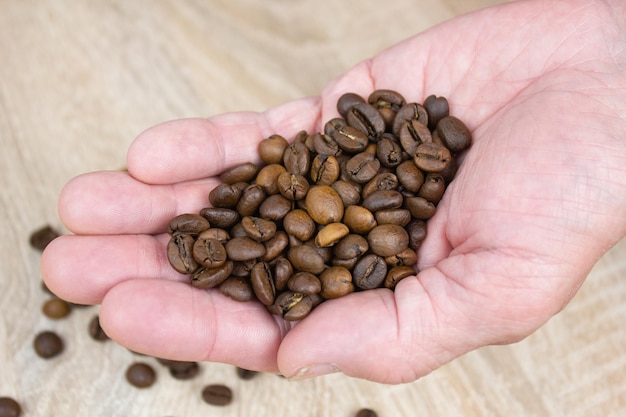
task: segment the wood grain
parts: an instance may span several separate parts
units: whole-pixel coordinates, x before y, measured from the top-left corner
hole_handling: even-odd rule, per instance
[[[326,83],[362,59],[439,22],[468,11],[501,2],[494,0],[399,0],[391,2],[360,1],[278,1],[234,0],[161,2],[112,0],[107,2],[0,0],[0,119],[3,237],[0,244],[0,396],[10,395],[22,402],[25,416],[275,416],[279,415],[324,416],[352,416],[359,407],[372,407],[382,416],[626,416],[626,329],[622,321],[626,314],[626,242],[622,242],[602,258],[570,305],[535,334],[515,345],[486,347],[462,357],[413,383],[391,387],[336,375],[295,383],[266,373],[248,382],[237,379],[233,366],[205,363],[199,378],[184,382],[173,379],[158,365],[158,384],[147,390],[132,389],[122,378],[126,367],[137,358],[154,363],[115,344],[94,342],[85,330],[97,307],[76,308],[66,320],[51,321],[40,314],[41,304],[50,296],[42,291],[39,267],[40,254],[28,246],[29,232],[46,223],[62,230],[55,203],[61,189],[70,178],[83,172],[124,167],[126,149],[134,137],[145,128],[166,120],[241,110],[260,111],[289,100],[318,93]],[[34,356],[31,343],[36,330],[55,329],[67,340],[67,351],[60,357],[46,362]],[[199,393],[202,386],[213,381],[233,387],[236,399],[229,407],[219,408],[202,403]]]

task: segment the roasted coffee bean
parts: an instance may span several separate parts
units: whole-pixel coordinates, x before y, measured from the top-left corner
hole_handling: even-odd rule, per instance
[[[335,142],[339,148],[343,151],[351,154],[363,151],[367,145],[369,140],[367,134],[354,127],[346,125],[340,125],[329,128],[329,135]]]
[[[245,189],[242,194],[237,204],[236,209],[241,217],[250,216],[254,215],[257,211],[259,207],[264,200],[266,195],[261,186],[257,184],[252,184]]]
[[[52,358],[57,356],[63,352],[64,348],[64,343],[60,336],[56,333],[52,331],[43,331],[38,333],[34,339],[33,346],[36,353],[39,357],[46,359]]]
[[[313,297],[300,293],[295,293],[291,291],[286,291],[279,295],[274,303],[269,309],[272,314],[281,315],[286,321],[294,321],[301,320],[307,316],[311,311],[313,307]]]
[[[380,162],[376,157],[369,152],[364,151],[354,156],[349,160],[347,161],[345,166],[346,172],[350,180],[359,184],[363,184],[366,183],[376,176],[380,168]]]
[[[330,246],[323,247],[316,244],[315,239],[310,239],[310,240],[303,242],[303,244],[312,247],[322,258],[325,264],[331,261],[332,257],[332,247]],[[318,233],[324,228],[328,226],[318,226]]]
[[[390,267],[406,265],[404,266],[414,266],[417,262],[417,254],[415,250],[410,247],[394,255],[387,257],[385,257],[385,261]],[[408,237],[411,239],[411,236]]]
[[[354,291],[354,286],[352,282],[352,276],[350,272],[347,268],[339,266],[333,266],[324,270],[320,275],[319,279],[321,286],[320,295],[326,299],[338,298]]]
[[[340,174],[340,167],[339,163],[335,157],[331,155],[318,154],[313,160],[311,166],[310,177],[315,184],[322,185],[330,185],[338,179]]]
[[[355,415],[355,417],[378,417],[378,415],[374,410],[367,408],[362,408],[364,409],[360,409]]]
[[[232,208],[236,207],[238,202],[241,197],[243,190],[236,184],[232,185],[226,184],[220,184],[212,190],[209,194],[209,201],[213,207],[228,208]]]
[[[362,198],[366,198],[372,193],[376,191],[383,190],[395,190],[399,187],[399,182],[397,177],[394,173],[388,172],[378,174],[363,187],[361,192]]]
[[[351,271],[356,263],[360,258],[359,257],[355,257],[347,259],[341,259],[336,257],[332,259],[331,264],[332,266],[343,267]]]
[[[53,228],[51,225],[46,225],[36,230],[30,235],[29,242],[32,247],[38,250],[43,251],[48,244],[53,240],[60,236],[60,233]]]
[[[300,209],[295,209],[288,213],[283,220],[283,228],[287,234],[297,238],[301,241],[305,241],[311,239],[314,235],[316,231],[316,224],[307,211]]]
[[[344,208],[342,200],[334,189],[326,185],[317,185],[310,188],[305,199],[307,209],[310,216],[315,222],[321,225],[325,225],[331,223],[340,222],[344,213]]]
[[[220,292],[225,295],[236,301],[244,302],[252,300],[254,297],[250,282],[247,278],[243,277],[231,276],[224,281],[219,287]]]
[[[266,250],[266,254],[260,259],[265,262],[269,262],[281,255],[288,245],[289,239],[287,233],[283,231],[278,231],[273,237],[265,242],[264,243]]]
[[[366,234],[375,227],[376,227],[377,223],[372,212],[364,207],[356,205],[351,205],[346,207],[344,215],[343,222],[352,233],[362,234]]]
[[[334,182],[331,186],[337,193],[342,201],[344,206],[355,205],[359,203],[361,199],[360,193],[358,189],[352,184],[345,181],[341,180]]]
[[[0,397],[0,417],[19,417],[21,414],[21,407],[19,403],[14,399],[10,397]]]
[[[367,237],[370,250],[374,253],[382,257],[387,257],[398,253],[406,249],[409,243],[409,238],[408,234],[404,228],[400,226],[392,224],[384,224],[374,227],[369,233]]]
[[[219,175],[219,179],[224,183],[229,184],[234,184],[238,182],[250,182],[254,178],[258,171],[258,167],[254,163],[248,162],[234,167],[227,170],[223,172]]]
[[[380,113],[373,106],[368,103],[362,102],[364,103],[357,103],[350,107],[345,116],[348,125],[356,128],[367,134],[369,139],[376,142],[384,132],[386,126],[385,121]]]
[[[225,406],[231,403],[233,399],[233,394],[231,389],[225,385],[219,384],[211,384],[204,387],[202,391],[202,399],[207,403],[211,405],[220,406]]]
[[[88,327],[88,332],[92,339],[99,341],[105,341],[109,339],[109,338],[101,327],[99,317],[100,316],[96,315],[90,320]]]
[[[152,386],[156,381],[157,376],[155,371],[153,367],[146,363],[141,362],[137,362],[130,365],[127,369],[125,374],[127,382],[135,387],[140,388],[147,388]]]
[[[363,236],[356,234],[349,234],[338,242],[335,246],[333,252],[336,258],[341,259],[350,259],[354,258],[359,257],[367,252],[369,248],[369,245],[367,241]]]
[[[278,221],[284,218],[287,213],[293,209],[293,202],[279,194],[275,194],[277,195],[272,195],[265,199],[259,208],[259,216],[265,219],[274,221]]]
[[[277,178],[277,184],[278,190],[282,196],[289,200],[295,201],[305,198],[310,186],[308,181],[304,175],[285,172]]]
[[[199,214],[182,214],[173,218],[168,225],[168,233],[172,235],[179,234],[185,234],[196,235],[210,228],[210,224],[209,221]]]
[[[376,211],[375,216],[376,223],[379,225],[386,224],[394,224],[399,226],[404,227],[411,221],[411,214],[409,210],[403,209],[388,209],[384,210],[380,210]]]
[[[338,145],[335,141],[330,135],[323,133],[317,133],[313,135],[312,134],[314,151],[319,155],[329,155],[336,156],[341,154],[342,152]]]
[[[413,193],[417,193],[421,187],[424,182],[424,175],[422,172],[415,164],[412,160],[407,160],[402,163],[397,167],[396,171],[396,175],[401,186],[406,190]]]
[[[222,266],[226,262],[227,256],[224,245],[219,240],[208,238],[198,237],[194,243],[192,252],[194,260],[201,265],[208,268],[214,268]]]
[[[403,197],[401,193],[395,190],[379,190],[374,192],[373,192],[366,198],[362,201],[362,206],[374,213],[379,210],[398,208],[402,206],[403,201]]]
[[[426,236],[427,232],[426,223],[421,220],[412,220],[406,228],[409,235],[409,247],[415,251],[420,247]]]
[[[236,373],[239,378],[243,380],[248,380],[252,379],[258,375],[260,374],[260,372],[252,370],[246,369],[240,367],[236,367]]]
[[[233,270],[231,273],[232,276],[243,277],[249,277],[251,270],[258,261],[258,259],[254,258],[256,259],[252,259],[244,261],[238,261],[234,262]]]
[[[403,154],[403,149],[398,141],[387,136],[383,134],[383,136],[379,141],[377,145],[377,157],[382,165],[386,167],[391,168],[395,167],[401,163],[404,159]]]
[[[341,116],[345,119],[348,112],[354,105],[361,103],[365,103],[365,99],[359,95],[354,93],[348,92],[341,95],[337,101],[337,105],[336,106],[338,111]]]
[[[372,92],[368,98],[368,103],[372,105],[381,115],[387,128],[391,128],[397,112],[405,103],[405,99],[396,91],[384,89],[380,89]]]
[[[266,164],[275,164],[283,162],[283,157],[285,150],[289,145],[288,141],[283,137],[279,135],[275,134],[259,142],[258,149],[259,155],[262,161]]]
[[[254,182],[262,187],[266,195],[273,195],[279,193],[278,184],[278,177],[282,174],[287,172],[283,166],[279,164],[270,164],[260,169]]]
[[[385,280],[383,284],[384,288],[394,289],[397,283],[401,280],[407,277],[412,276],[416,274],[415,269],[411,266],[397,266],[388,270]]]
[[[349,234],[350,231],[347,225],[342,223],[330,223],[322,228],[317,234],[315,238],[315,244],[317,247],[324,248],[332,246],[336,243],[342,238]]]
[[[417,195],[436,205],[441,199],[445,191],[445,180],[440,174],[430,173],[425,176],[424,184],[421,186]]]
[[[449,150],[442,145],[434,143],[423,143],[415,150],[414,161],[418,168],[426,172],[440,172],[445,170],[448,166],[452,158]]]
[[[42,310],[43,314],[47,317],[53,319],[59,319],[64,318],[68,316],[71,310],[69,303],[59,298],[55,297],[43,303]]]
[[[227,253],[229,259],[235,261],[248,261],[254,259],[260,258],[265,255],[266,250],[264,245],[248,237],[235,237],[228,241],[228,242],[225,246]]]
[[[241,222],[239,222],[234,225],[231,228],[229,232],[231,238],[238,237],[249,237],[246,232]]]
[[[283,291],[287,287],[287,283],[289,279],[294,273],[293,267],[290,261],[286,257],[281,256],[275,260],[272,264],[272,268],[275,287],[277,291]]]
[[[457,154],[468,148],[471,142],[471,133],[465,124],[459,119],[453,116],[447,116],[438,121],[436,130],[439,138],[445,147],[453,154]]]
[[[176,379],[181,380],[188,380],[193,378],[197,376],[200,371],[200,367],[198,363],[193,361],[184,361],[172,360],[157,358],[158,362],[164,366],[168,369],[171,376]]]
[[[242,226],[248,236],[254,240],[258,242],[264,242],[272,238],[276,233],[277,228],[276,224],[272,221],[264,219],[259,217],[251,216],[247,216],[242,218]]]
[[[428,126],[428,114],[425,108],[421,105],[417,103],[407,103],[399,109],[395,116],[393,124],[392,129],[393,134],[399,137],[402,126],[412,120],[416,120],[425,125]]]
[[[253,291],[257,299],[264,305],[270,305],[274,302],[276,291],[274,286],[274,282],[269,264],[265,262],[259,262],[251,269],[250,280]]]
[[[224,208],[208,207],[204,208],[200,211],[200,215],[209,221],[211,228],[221,228],[225,229],[229,228],[239,221],[239,214],[235,210]]]
[[[432,203],[422,197],[409,197],[404,199],[404,207],[410,211],[412,216],[417,219],[424,220],[430,219],[434,215],[436,210],[436,206]]]
[[[429,95],[424,101],[423,105],[427,112],[429,117],[429,121],[428,125],[431,130],[434,130],[440,120],[445,117],[449,115],[449,105],[447,99],[444,97],[438,97],[434,95]]]
[[[301,293],[307,295],[316,294],[321,291],[321,285],[320,281],[318,277],[308,272],[298,272],[291,277],[288,281],[287,286],[289,290],[297,293]]]
[[[310,152],[306,145],[297,142],[286,148],[283,158],[283,163],[288,172],[294,174],[299,174],[305,176],[308,174],[310,167]]]
[[[301,271],[309,272],[313,274],[320,274],[324,269],[324,262],[322,257],[313,247],[306,245],[298,245],[300,246],[291,247],[288,251],[287,257],[296,270]]]
[[[410,155],[414,155],[418,146],[424,143],[428,143],[433,142],[431,133],[427,126],[417,120],[410,120],[401,127],[399,135],[399,141],[404,151]]]
[[[201,289],[206,289],[215,287],[219,285],[229,277],[233,271],[234,265],[233,261],[227,260],[223,265],[210,268],[206,267],[199,269],[191,275],[190,280],[192,286]]]
[[[178,272],[184,274],[188,274],[194,272],[199,266],[193,256],[193,248],[195,241],[192,236],[184,234],[175,234],[170,239],[167,246],[167,253],[168,259],[172,267]]]
[[[364,290],[378,288],[383,282],[387,273],[387,266],[383,258],[375,254],[369,254],[362,257],[355,265],[352,274],[354,286]]]

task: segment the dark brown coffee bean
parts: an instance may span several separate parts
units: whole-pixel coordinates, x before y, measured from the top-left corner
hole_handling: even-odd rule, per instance
[[[393,124],[393,121],[397,112],[405,103],[404,97],[396,91],[384,89],[380,89],[372,92],[368,97],[368,101],[381,115],[387,128],[391,128]]]
[[[425,108],[421,105],[417,103],[407,103],[399,109],[394,120],[392,128],[392,133],[398,137],[400,136],[400,131],[403,125],[407,123],[412,120],[416,120],[425,125],[428,126],[428,114]]]
[[[387,266],[383,258],[375,254],[368,254],[361,258],[354,267],[352,274],[353,278],[353,283],[359,288],[364,290],[378,288],[383,282],[387,273]]]
[[[172,235],[179,234],[185,234],[196,235],[210,228],[209,221],[199,214],[185,213],[187,214],[182,214],[175,217],[171,220],[168,226],[168,233]]]
[[[92,339],[99,341],[105,341],[109,339],[109,338],[102,328],[100,324],[99,316],[95,315],[90,321],[88,327],[88,332]]]
[[[336,156],[342,153],[342,151],[339,147],[335,141],[330,135],[323,133],[317,133],[312,135],[313,143],[314,150],[316,154],[323,155],[329,155]]]
[[[288,282],[287,286],[289,290],[297,293],[301,293],[307,295],[320,293],[321,289],[321,285],[320,281],[318,277],[308,272],[298,272],[291,277]]]
[[[248,162],[231,168],[219,175],[219,179],[224,183],[229,184],[234,184],[238,182],[250,182],[254,178],[258,171],[258,167],[254,163]]]
[[[317,154],[313,160],[311,165],[310,176],[314,183],[320,185],[330,185],[338,179],[340,174],[340,167],[339,163],[335,157],[330,155]]]
[[[447,99],[444,97],[438,97],[434,95],[430,95],[424,101],[423,105],[427,112],[429,117],[429,121],[428,125],[431,130],[434,130],[440,120],[445,117],[449,115],[449,105]]]
[[[280,163],[283,161],[283,157],[285,150],[289,145],[287,140],[283,137],[279,135],[275,134],[259,142],[258,149],[259,155],[262,161],[267,164],[271,164]]]
[[[347,268],[339,266],[332,266],[323,271],[320,275],[319,279],[321,286],[320,294],[326,299],[338,298],[354,291],[354,286],[352,282],[352,276],[350,272]]]
[[[236,301],[243,302],[252,300],[254,296],[251,286],[250,282],[246,277],[231,276],[224,281],[219,287],[220,292],[225,295]]]
[[[448,148],[452,154],[457,154],[468,148],[471,143],[471,133],[465,124],[459,119],[453,116],[447,116],[438,121],[436,130],[439,138],[442,142],[444,146]]]
[[[125,375],[128,382],[135,387],[140,388],[147,388],[152,386],[156,381],[157,376],[155,371],[153,367],[146,363],[141,362],[137,362],[130,365],[127,369]]]
[[[243,190],[236,185],[220,184],[210,191],[209,196],[209,201],[213,207],[226,208],[232,208],[236,207],[238,202],[241,197]]]
[[[271,305],[274,301],[276,293],[274,282],[269,264],[265,262],[259,262],[251,269],[250,280],[253,291],[257,299],[264,305]]]
[[[364,409],[360,409],[356,414],[355,417],[378,417],[378,415],[374,410],[367,408],[362,408]]]
[[[321,225],[332,223],[340,222],[344,213],[344,208],[342,200],[334,189],[326,185],[317,185],[310,188],[305,200],[308,213],[315,222]]]
[[[178,272],[184,274],[188,274],[194,272],[199,266],[193,256],[193,248],[195,241],[191,235],[181,234],[175,234],[170,239],[167,246],[167,253],[168,259],[172,267]]]
[[[404,159],[403,154],[403,150],[399,142],[387,136],[383,135],[383,136],[379,141],[377,145],[377,157],[382,165],[386,167],[391,168],[395,167],[401,163]]]
[[[355,105],[359,103],[365,103],[365,99],[359,95],[355,93],[347,92],[349,93],[345,93],[338,98],[336,107],[340,115],[345,118],[349,110]]]
[[[200,370],[200,366],[197,362],[189,361],[168,360],[166,359],[157,358],[158,362],[164,366],[168,369],[171,376],[176,379],[181,380],[187,380],[191,379],[195,377],[199,374]]]
[[[204,387],[202,391],[202,397],[205,402],[211,405],[220,406],[225,406],[231,403],[233,399],[233,394],[232,390],[228,387],[224,385],[220,384],[211,384]]]
[[[19,403],[15,399],[8,397],[0,397],[0,417],[19,417],[21,414],[21,407]]]
[[[226,229],[231,227],[239,221],[239,214],[235,210],[224,208],[209,207],[201,209],[200,213],[201,216],[208,220],[212,228],[221,228]]]
[[[333,132],[341,127],[347,126],[347,122],[341,117],[337,117],[329,120],[324,124],[324,134],[332,137]]]
[[[414,266],[417,262],[417,254],[414,249],[410,247],[394,255],[385,258],[385,262],[391,267],[398,266]],[[411,236],[408,237],[411,238]]]
[[[243,380],[250,380],[260,374],[260,372],[252,370],[245,369],[240,367],[236,367],[236,373],[239,378]]]
[[[348,110],[345,116],[348,125],[356,128],[367,134],[369,139],[376,142],[384,132],[386,127],[385,121],[379,112],[373,106],[368,103],[357,103]]]
[[[276,233],[277,227],[275,222],[258,217],[252,216],[247,216],[242,218],[241,224],[244,230],[249,237],[258,242],[264,242],[272,238]]]
[[[295,209],[286,215],[283,220],[283,229],[291,236],[295,237],[301,241],[305,241],[311,239],[314,235],[316,231],[316,226],[314,221],[306,211],[301,209]]]
[[[436,205],[441,199],[445,191],[445,180],[440,174],[430,173],[425,177],[424,184],[420,188],[417,196],[421,197]]]
[[[351,271],[356,263],[360,258],[359,257],[355,257],[348,259],[341,259],[336,257],[332,259],[331,264],[332,266],[343,267]]]
[[[305,295],[301,293],[296,293],[289,291],[287,291],[282,293],[277,297],[275,302],[269,309],[272,314],[281,315],[286,321],[296,321],[304,319],[311,311],[313,307],[313,297]]]
[[[410,211],[412,216],[417,219],[424,220],[430,219],[434,215],[436,210],[436,206],[432,203],[425,199],[421,197],[409,197],[404,199],[404,207]]]
[[[226,280],[231,274],[233,272],[234,264],[231,260],[227,260],[224,264],[218,267],[207,268],[207,267],[199,269],[192,274],[190,278],[190,282],[193,287],[201,289],[206,289],[216,287]]]
[[[209,238],[197,237],[193,246],[193,257],[196,262],[205,267],[210,268],[214,268],[222,266],[226,262],[227,256],[224,245],[218,240]]]
[[[401,280],[407,277],[416,275],[415,269],[411,266],[397,266],[388,270],[385,280],[383,284],[384,288],[394,289],[397,283]]]
[[[269,262],[281,255],[288,245],[289,239],[287,233],[283,231],[278,231],[273,237],[265,242],[264,243],[266,250],[266,254],[260,259],[265,262]]]
[[[409,247],[415,251],[420,247],[426,236],[427,229],[425,221],[419,220],[412,220],[406,228],[407,232],[409,235]]]
[[[278,194],[267,197],[259,208],[259,214],[262,218],[273,221],[278,221],[284,218],[287,213],[293,209],[293,202],[279,194]]]
[[[325,264],[331,261],[332,257],[332,249],[330,246],[324,247],[319,246],[315,243],[315,239],[311,239],[302,243],[311,247],[322,257]],[[318,233],[324,228],[328,226],[318,226]]]
[[[416,166],[426,172],[440,172],[445,170],[448,166],[452,158],[449,150],[442,145],[434,143],[423,143],[415,150],[414,161]]]
[[[335,142],[342,151],[352,154],[363,151],[367,145],[369,141],[367,134],[354,127],[346,125],[336,125],[338,126],[329,129],[329,135]]]
[[[272,268],[275,287],[277,291],[283,291],[287,287],[287,283],[289,279],[294,273],[293,267],[290,261],[286,257],[281,256],[275,260],[272,264]]]
[[[229,259],[235,261],[247,261],[263,257],[266,250],[264,245],[248,237],[235,237],[229,240],[225,246]]]
[[[305,198],[310,186],[308,181],[304,175],[285,172],[277,178],[277,182],[278,190],[282,196],[289,200],[297,201]]]
[[[403,198],[402,194],[395,190],[380,190],[372,193],[366,198],[362,201],[362,206],[366,208],[370,211],[374,213],[379,210],[398,208],[402,206]]]
[[[36,335],[33,344],[34,349],[37,355],[42,358],[47,359],[55,357],[62,353],[64,349],[64,343],[60,336],[56,333],[52,331],[42,331]]]
[[[399,226],[404,227],[411,221],[411,214],[409,210],[403,209],[388,209],[384,210],[380,210],[376,211],[375,216],[376,223],[379,225],[386,224],[394,224]]]
[[[320,274],[324,269],[324,262],[322,256],[313,248],[307,245],[301,245],[299,246],[291,247],[288,251],[287,257],[295,269],[299,271],[309,272],[313,274]]]
[[[351,159],[347,161],[345,166],[346,172],[350,180],[359,184],[363,184],[366,183],[376,176],[380,168],[380,161],[375,157],[377,156],[365,151],[352,157]]]
[[[308,175],[310,167],[310,150],[302,143],[295,143],[286,148],[283,158],[283,164],[289,173],[295,174],[299,174],[304,176]]]
[[[359,203],[361,199],[359,191],[354,185],[350,183],[345,181],[339,180],[332,184],[331,186],[337,193],[342,201],[344,206],[355,205]]]
[[[43,303],[42,310],[43,314],[47,317],[53,319],[60,319],[64,318],[68,316],[71,310],[69,303],[59,298],[55,297]]]
[[[38,250],[43,251],[48,244],[53,240],[60,236],[60,233],[53,228],[51,225],[46,225],[32,232],[29,239],[29,242],[32,247]]]
[[[418,146],[424,143],[428,143],[433,142],[431,133],[426,125],[416,120],[410,120],[401,127],[399,137],[399,141],[402,147],[402,149],[410,155],[414,155]]]
[[[397,190],[399,183],[397,176],[393,173],[389,172],[386,172],[378,174],[363,187],[361,192],[362,198],[367,198],[372,192],[382,190]]]
[[[396,169],[396,175],[399,182],[405,190],[413,193],[417,193],[421,187],[424,182],[424,175],[422,171],[418,168],[412,160],[408,160],[401,163]]]
[[[330,223],[322,228],[318,233],[315,238],[315,245],[320,248],[326,248],[332,246],[345,236],[349,234],[349,227],[342,223]]]
[[[409,243],[409,238],[408,234],[404,228],[400,226],[392,224],[383,224],[372,229],[369,233],[367,238],[370,250],[374,253],[382,257],[392,256],[406,249]]]
[[[349,234],[338,242],[335,246],[333,252],[335,256],[339,259],[350,259],[354,258],[359,257],[368,251],[369,245],[367,241],[363,236],[356,234]]]
[[[362,234],[366,234],[375,227],[376,227],[377,223],[372,212],[364,207],[356,205],[352,205],[347,207],[346,207],[344,215],[343,222],[352,233]]]
[[[273,195],[279,193],[277,178],[283,173],[287,172],[283,166],[279,164],[270,164],[260,169],[255,179],[255,183],[262,187],[266,195]]]
[[[254,215],[258,210],[261,204],[264,200],[266,195],[261,186],[257,184],[252,184],[247,187],[243,192],[237,204],[236,209],[241,217],[250,216]]]

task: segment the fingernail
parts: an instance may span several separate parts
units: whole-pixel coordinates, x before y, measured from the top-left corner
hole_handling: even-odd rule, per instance
[[[301,368],[297,373],[288,379],[292,381],[297,381],[302,380],[334,373],[340,372],[340,369],[336,365],[330,364],[316,364]]]

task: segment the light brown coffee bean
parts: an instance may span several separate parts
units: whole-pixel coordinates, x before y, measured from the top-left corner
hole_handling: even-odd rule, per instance
[[[219,228],[211,228],[204,231],[197,236],[197,239],[213,239],[218,241],[224,245],[230,239],[230,235],[226,230]]]
[[[342,200],[334,189],[326,185],[317,185],[310,188],[305,199],[305,201],[308,213],[315,222],[321,225],[325,225],[331,223],[340,222],[344,213],[344,208]]]
[[[258,262],[252,269],[250,275],[250,280],[253,291],[259,301],[266,306],[271,305],[274,301],[276,293],[274,282],[269,264],[265,262]]]
[[[66,317],[70,314],[71,310],[70,304],[64,300],[57,297],[53,297],[45,302],[42,307],[42,311],[45,316],[52,319],[61,319]]]
[[[340,174],[340,167],[339,163],[335,157],[330,155],[317,154],[313,160],[311,165],[310,176],[314,183],[320,185],[330,185],[338,179]]]
[[[340,223],[330,223],[322,228],[317,234],[315,238],[315,245],[321,248],[323,248],[332,246],[336,243],[342,238],[348,235],[350,231],[347,225]]]
[[[278,231],[271,239],[267,240],[264,244],[266,248],[266,254],[260,259],[265,262],[269,262],[280,256],[287,247],[289,242],[289,239],[287,233],[283,231]]]
[[[318,277],[308,272],[298,272],[291,277],[288,281],[287,286],[289,290],[294,292],[301,293],[307,295],[316,294],[321,291],[321,285],[320,281]]]
[[[409,243],[409,238],[408,234],[404,228],[400,226],[392,224],[383,224],[372,229],[369,233],[367,238],[370,250],[374,253],[382,257],[392,256],[406,249]]]
[[[279,135],[275,134],[259,142],[258,149],[259,155],[262,161],[266,164],[275,164],[283,162],[283,157],[285,150],[289,145],[288,141],[283,137]]]
[[[247,216],[242,218],[241,223],[244,230],[249,237],[258,242],[263,242],[267,241],[275,236],[277,227],[275,222],[258,217],[252,216]]]
[[[415,250],[410,247],[394,255],[385,258],[385,262],[391,267],[396,266],[403,266],[401,265],[412,266],[417,263],[417,254]]]
[[[427,200],[421,197],[409,197],[404,199],[404,207],[410,211],[412,216],[417,219],[424,220],[430,219],[435,213],[436,209],[435,205]]]
[[[289,200],[294,201],[304,199],[310,187],[308,181],[304,175],[289,173],[287,172],[280,175],[277,179],[278,190],[282,196]]]
[[[167,246],[167,255],[171,266],[178,272],[184,274],[188,274],[194,272],[199,266],[193,256],[193,246],[195,242],[194,238],[190,235],[182,234],[175,234],[170,239]]]
[[[331,299],[341,297],[354,291],[354,286],[352,282],[352,276],[350,272],[347,268],[339,266],[333,266],[328,268],[321,273],[319,278],[321,286],[320,294],[326,299]]]
[[[196,288],[205,289],[216,287],[226,280],[232,273],[234,265],[232,261],[227,260],[224,264],[218,267],[210,268],[205,267],[198,270],[193,273],[190,278],[191,285]]]
[[[226,243],[225,247],[230,260],[237,261],[247,261],[260,258],[264,256],[266,251],[265,246],[261,243],[255,241],[248,237],[234,237]]]
[[[233,184],[239,182],[250,182],[255,176],[257,174],[258,168],[255,163],[247,162],[231,168],[219,175],[219,179],[224,183],[229,184]]]
[[[255,183],[261,186],[266,195],[273,195],[279,193],[278,182],[278,177],[282,174],[287,172],[284,166],[277,164],[270,164],[260,169],[255,179]]]
[[[357,234],[349,234],[338,242],[335,246],[333,252],[336,258],[341,259],[350,259],[359,257],[364,254],[368,251],[369,247],[368,241],[362,236]]]
[[[343,222],[351,232],[359,234],[365,234],[377,226],[377,223],[372,212],[364,207],[356,205],[349,205],[345,210]]]
[[[301,271],[309,272],[313,274],[320,274],[325,268],[322,256],[313,248],[307,245],[301,245],[299,246],[291,247],[288,251],[287,257],[296,270]]]
[[[173,218],[168,225],[168,232],[170,235],[179,234],[197,235],[203,231],[210,228],[209,221],[200,215],[196,214],[187,213],[185,214],[181,214]]]
[[[311,239],[314,235],[316,231],[316,227],[315,223],[307,211],[300,209],[295,209],[288,213],[283,220],[283,229],[291,236],[295,237],[301,241],[305,241]]]
[[[411,266],[397,266],[388,270],[387,274],[384,281],[383,285],[385,288],[394,289],[397,283],[403,279],[410,276],[414,276],[416,274],[415,269]]]
[[[208,268],[215,268],[221,266],[226,262],[227,256],[225,247],[220,241],[213,239],[198,238],[194,243],[193,248],[193,258],[201,265]]]

